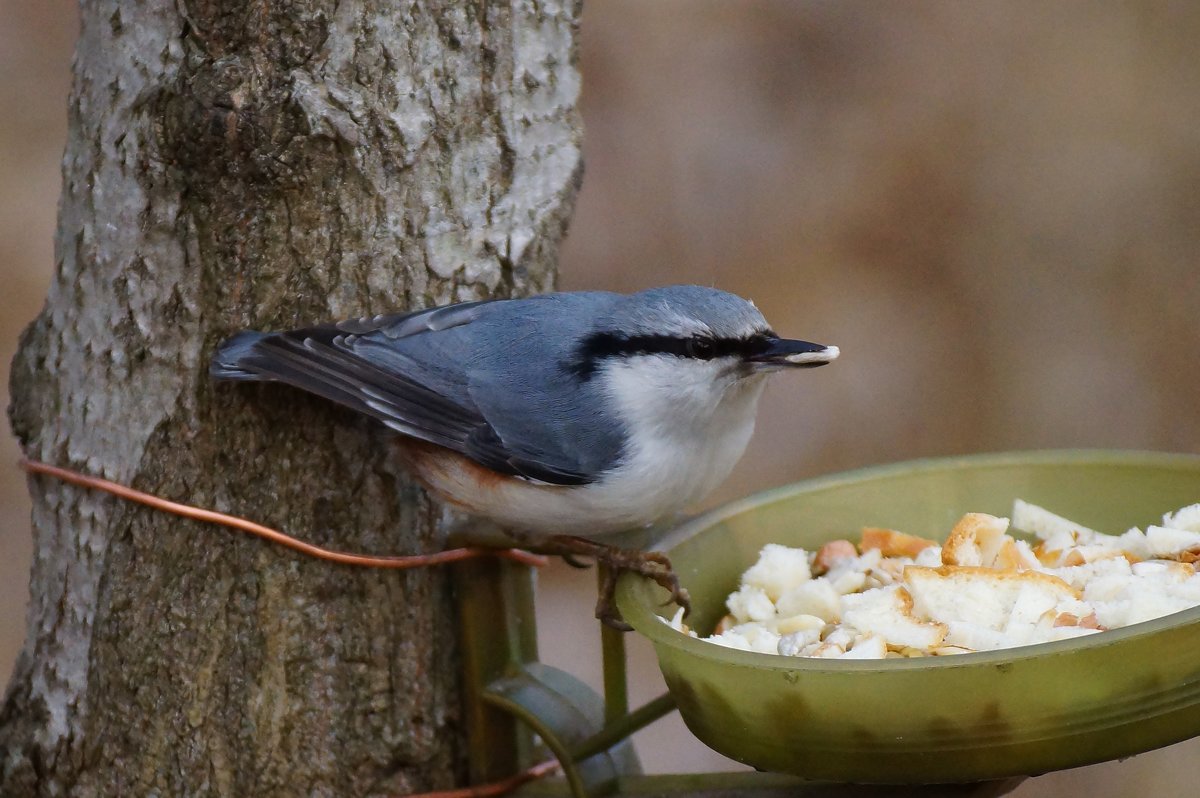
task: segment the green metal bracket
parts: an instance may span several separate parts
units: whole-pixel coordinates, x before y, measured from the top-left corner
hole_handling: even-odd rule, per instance
[[[501,779],[529,766],[537,759],[535,735],[559,759],[570,793],[577,798],[597,798],[615,791],[621,777],[641,775],[641,767],[628,736],[675,708],[670,696],[664,696],[631,713],[628,708],[623,634],[602,626],[605,679],[605,699],[569,673],[538,662],[533,600],[533,575],[530,568],[497,559],[476,559],[454,565],[464,660],[471,777],[473,784]]]
[[[526,664],[537,661],[536,629],[533,612],[533,584],[529,568],[498,559],[482,558],[455,563],[452,568],[457,598],[464,675],[464,695],[469,755],[469,776],[472,784],[486,783],[510,776],[532,763],[536,752],[532,733],[513,715],[485,701],[487,684],[517,672]]]
[[[575,755],[575,749],[603,730],[604,702],[597,694],[573,676],[561,670],[538,663],[527,663],[520,673],[494,681],[485,688],[485,700],[521,719],[537,732],[558,759],[572,794],[580,798],[606,795],[614,791],[621,775],[641,774],[640,764],[628,738],[616,740],[614,744],[583,757]]]

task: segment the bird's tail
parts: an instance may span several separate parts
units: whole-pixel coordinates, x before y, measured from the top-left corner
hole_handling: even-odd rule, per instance
[[[211,361],[209,372],[211,376],[218,379],[250,381],[264,379],[255,371],[244,367],[245,361],[255,354],[255,347],[258,342],[266,337],[265,333],[247,330],[236,334],[220,344]]]

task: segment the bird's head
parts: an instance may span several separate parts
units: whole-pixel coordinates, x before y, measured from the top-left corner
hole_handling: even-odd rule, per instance
[[[572,367],[579,378],[604,380],[608,393],[617,396],[626,407],[644,406],[646,410],[677,418],[680,414],[695,413],[706,417],[739,396],[757,398],[765,375],[786,369],[815,367],[831,362],[840,354],[836,347],[778,337],[753,303],[727,292],[699,286],[670,286],[628,295],[597,319],[593,327],[579,342]]]
[[[620,364],[670,375],[688,382],[699,381],[728,385],[739,380],[790,368],[808,368],[828,364],[840,354],[837,347],[778,337],[752,302],[727,292],[701,286],[679,285],[648,290],[627,296],[608,313],[598,318],[592,330],[583,338],[576,353],[576,371],[587,377],[606,367]]]

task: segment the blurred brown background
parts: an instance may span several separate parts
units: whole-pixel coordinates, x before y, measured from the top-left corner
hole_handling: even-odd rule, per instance
[[[585,10],[583,33],[587,175],[561,268],[561,287],[629,290],[677,281],[710,284],[752,297],[781,333],[841,345],[845,356],[834,367],[780,379],[767,393],[757,435],[742,465],[711,503],[814,474],[918,456],[1003,449],[1078,446],[1200,451],[1200,267],[1200,3],[1173,3],[741,2],[594,0]],[[19,330],[39,309],[53,261],[51,244],[76,12],[72,3],[0,0],[0,262],[6,291],[0,310],[0,355],[5,377]],[[1032,779],[1015,795],[1193,796],[1200,773],[1200,744],[1194,741],[1130,760]],[[23,636],[23,607],[30,550],[24,482],[10,466],[17,451],[6,429],[0,443],[0,675],[6,676]],[[598,643],[584,646],[595,577],[554,567],[542,579],[543,658],[599,683]],[[668,718],[637,737],[648,770],[659,772],[736,768],[691,739],[677,720]],[[663,689],[647,648],[631,637],[636,701]]]

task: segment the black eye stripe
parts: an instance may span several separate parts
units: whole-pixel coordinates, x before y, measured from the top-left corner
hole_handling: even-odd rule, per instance
[[[700,337],[689,340],[686,347],[686,356],[703,360],[709,360],[718,356],[717,349],[714,342],[706,338]]]
[[[639,355],[668,355],[683,358],[706,360],[729,356],[745,358],[759,354],[768,348],[771,341],[777,338],[772,332],[754,334],[744,338],[733,338],[700,336],[682,337],[662,335],[648,335],[626,336],[609,333],[597,333],[587,337],[580,346],[570,367],[574,373],[586,379],[594,373],[600,361],[606,358]]]

